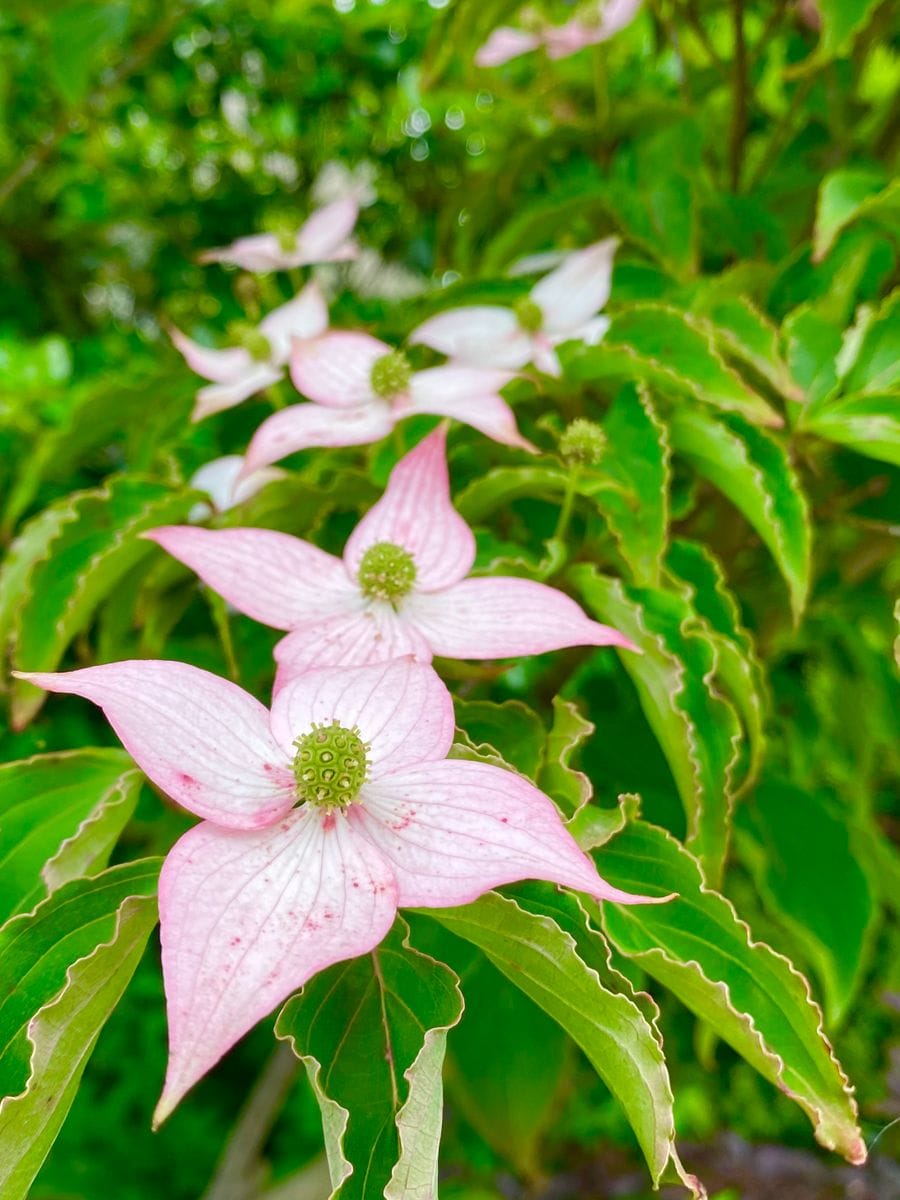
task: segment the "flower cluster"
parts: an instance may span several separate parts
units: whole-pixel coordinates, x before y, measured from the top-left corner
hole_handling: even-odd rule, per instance
[[[451,501],[444,420],[395,465],[384,494],[351,532],[341,559],[302,539],[262,528],[201,528],[208,507],[191,514],[192,525],[159,528],[147,534],[245,615],[281,630],[271,710],[233,684],[185,663],[134,660],[27,678],[47,690],[78,695],[99,705],[129,753],[164,794],[201,820],[168,853],[160,883],[161,938],[170,1036],[170,1065],[155,1120],[163,1120],[188,1090],[252,1025],[325,966],[373,949],[389,930],[399,906],[451,906],[467,903],[499,884],[536,877],[620,903],[656,902],[609,886],[566,829],[553,802],[517,773],[481,762],[448,758],[454,733],[453,700],[431,664],[433,657],[490,659],[535,654],[573,646],[632,646],[623,635],[590,619],[568,595],[538,582],[516,577],[472,577],[475,538]],[[572,337],[592,342],[602,336],[616,242],[611,238],[569,255],[515,306],[463,308],[425,320],[408,340],[444,353],[446,364],[416,370],[403,352],[361,332],[327,331],[328,313],[315,281],[224,351],[204,349],[175,331],[173,339],[191,367],[213,383],[199,392],[196,419],[223,410],[282,377],[285,366],[306,401],[274,413],[254,435],[246,455],[214,460],[193,477],[219,512],[232,507],[283,472],[268,465],[301,447],[358,445],[380,439],[408,414],[422,413],[457,419],[510,446],[531,450],[499,390],[527,364],[558,375],[555,345]],[[357,202],[337,199],[281,240],[274,235],[245,238],[203,257],[253,270],[284,269],[351,256]],[[580,461],[602,444],[601,432],[579,432],[573,452]]]

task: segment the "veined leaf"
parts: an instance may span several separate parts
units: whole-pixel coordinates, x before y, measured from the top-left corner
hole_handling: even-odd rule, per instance
[[[856,1164],[866,1161],[866,1147],[859,1130],[853,1093],[822,1030],[822,1013],[811,997],[808,982],[786,958],[756,940],[727,900],[706,886],[699,863],[666,831],[637,821],[603,847],[601,861],[604,876],[623,889],[648,891],[648,879],[661,891],[677,893],[677,899],[663,906],[603,905],[603,924],[615,946],[671,991],[763,1075],[804,1109],[813,1123],[818,1141]]]
[[[96,877],[68,882],[29,914],[14,917],[0,931],[0,1096],[0,1190],[5,1200],[24,1200],[72,1104],[84,1069],[103,1026],[126,988],[157,919],[155,893],[160,860],[149,859],[109,869]]]
[[[833,392],[838,385],[837,359],[842,347],[841,330],[808,304],[804,304],[792,311],[785,319],[782,328],[785,350],[792,374],[805,393],[807,406]],[[804,416],[802,408],[798,415]]]
[[[489,753],[494,750],[509,764],[532,780],[536,778],[543,757],[546,731],[538,715],[521,701],[514,699],[500,703],[484,700],[471,700],[456,697],[454,706],[458,725],[465,731],[476,749],[484,749]]]
[[[870,171],[854,169],[841,169],[825,176],[819,190],[813,241],[813,259],[818,262],[825,258],[841,232],[856,220],[870,220],[891,230],[900,228],[900,181],[896,180],[886,183],[884,176]],[[832,3],[836,0],[825,0]]]
[[[523,497],[547,497],[555,500],[565,492],[568,474],[561,466],[524,466],[520,467],[497,467],[475,479],[454,499],[455,506],[466,521],[472,524],[478,523],[495,510]]]
[[[643,653],[621,655],[622,664],[637,688],[642,708],[670,766],[687,817],[689,842],[713,880],[720,878],[727,852],[734,795],[733,775],[739,754],[742,729],[734,708],[715,687],[718,659],[715,645],[707,636],[705,626],[684,596],[652,589],[628,589],[618,580],[601,575],[587,565],[574,568],[570,575],[592,612],[630,637]]]
[[[585,773],[571,766],[570,759],[582,744],[594,731],[595,725],[585,718],[575,702],[556,695],[553,699],[553,722],[546,740],[543,763],[538,778],[539,786],[566,811],[571,813],[576,811],[589,801],[593,793],[593,786]]]
[[[549,916],[527,911],[518,901],[490,892],[466,907],[430,910],[426,915],[480,948],[493,964],[565,1029],[583,1051],[624,1110],[644,1151],[654,1182],[658,1182],[669,1163],[677,1164],[671,1090],[660,1041],[642,1009],[630,995],[608,989],[598,972],[580,954],[574,937]],[[598,941],[600,934],[585,930],[585,936]]]
[[[729,296],[713,294],[704,299],[697,311],[709,318],[711,334],[722,352],[747,365],[787,399],[797,401],[803,400],[803,391],[792,378],[789,370],[780,353],[778,329],[744,296]]]
[[[52,671],[57,667],[70,641],[88,626],[98,604],[110,593],[120,579],[142,558],[154,552],[154,545],[137,535],[159,525],[183,520],[198,497],[195,492],[174,492],[157,482],[121,475],[107,482],[103,488],[75,494],[61,503],[65,516],[54,536],[43,540],[43,555],[32,564],[14,626],[14,664],[19,670]],[[24,728],[40,708],[47,693],[19,679],[12,687],[12,720],[15,728]]]
[[[113,846],[134,809],[142,777],[126,753],[112,749],[89,749],[41,755],[0,766],[0,924],[15,913],[26,911],[64,883],[105,866]]]
[[[900,391],[882,394],[860,393],[834,398],[817,405],[802,421],[801,428],[834,443],[845,445],[866,456],[900,466]]]
[[[707,547],[697,542],[677,538],[671,545],[666,566],[674,581],[682,586],[685,597],[693,606],[698,616],[707,623],[707,634],[715,643],[717,659],[717,676],[726,689],[740,716],[747,734],[748,750],[746,769],[737,795],[746,791],[758,777],[765,749],[764,724],[767,706],[767,689],[764,669],[757,655],[749,632],[743,627],[738,602],[727,586],[721,564]]]
[[[782,417],[735,372],[725,362],[718,351],[708,325],[701,319],[672,307],[656,304],[640,304],[621,310],[612,316],[609,330],[600,345],[571,350],[564,354],[567,375],[580,381],[623,376],[688,396],[714,409],[742,414],[755,423],[772,426],[783,425]]]
[[[398,1200],[429,1200],[436,1194],[437,1162],[442,1116],[442,1068],[447,1032],[460,1019],[463,1004],[456,977],[449,968],[409,946],[406,924],[400,918],[386,938],[372,953],[334,966],[320,973],[283,1007],[276,1021],[276,1036],[289,1042],[304,1062],[321,1110],[334,1197]]]
[[[858,859],[847,824],[847,815],[836,811],[825,796],[771,778],[754,791],[752,805],[745,806],[741,814],[743,858],[751,864],[755,881],[774,919],[786,925],[794,935],[802,960],[811,964],[821,982],[829,1021],[836,1022],[844,1017],[855,993],[869,948],[869,935],[876,912],[869,884]]]
[[[696,409],[681,407],[670,416],[669,428],[673,449],[684,457],[740,510],[770,550],[788,586],[794,619],[798,620],[804,609],[810,585],[812,535],[807,502],[786,452],[773,437],[736,415],[718,416]]]
[[[878,393],[897,388],[900,383],[900,289],[896,289],[876,310],[869,310],[864,306],[867,318],[862,327],[857,345],[852,356],[852,361],[842,376],[842,386],[846,392]]]
[[[603,421],[607,444],[599,469],[590,476],[597,484],[591,486],[597,504],[615,538],[620,553],[631,572],[633,582],[641,586],[658,584],[668,534],[669,448],[665,428],[657,415],[648,388],[627,386],[620,392]],[[605,480],[611,480],[615,486],[609,487]]]

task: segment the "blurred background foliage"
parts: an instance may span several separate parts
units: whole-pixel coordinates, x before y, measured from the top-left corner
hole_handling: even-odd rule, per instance
[[[900,196],[891,182],[899,146],[897,8],[870,0],[652,0],[630,28],[606,45],[554,64],[534,53],[493,71],[473,66],[476,47],[518,8],[509,0],[153,0],[8,1],[0,15],[0,479],[7,540],[37,511],[124,468],[178,482],[216,453],[240,452],[269,406],[261,397],[213,422],[187,426],[195,383],[163,333],[170,321],[204,341],[288,296],[286,282],[198,265],[199,250],[296,219],[341,186],[341,166],[372,185],[358,230],[366,250],[359,264],[320,272],[333,291],[332,321],[402,338],[420,316],[450,304],[517,294],[505,271],[522,256],[579,246],[615,231],[623,237],[611,307],[658,300],[754,335],[737,346],[764,396],[781,394],[815,541],[813,586],[803,622],[792,623],[786,590],[758,533],[692,469],[688,434],[674,463],[669,517],[675,534],[703,541],[722,560],[765,665],[771,702],[765,775],[735,814],[735,857],[724,886],[754,930],[811,973],[839,1054],[857,1089],[869,1141],[900,1115],[896,684],[891,660],[898,504],[896,285]],[[467,984],[492,998],[495,1026],[463,1025],[451,1043],[444,1159],[445,1197],[647,1196],[646,1178],[623,1115],[559,1030],[480,959]],[[272,1043],[257,1030],[156,1136],[145,1118],[163,1072],[164,1024],[158,968],[151,953],[103,1034],[78,1099],[32,1195],[49,1197],[191,1200],[209,1184],[222,1143]],[[881,1134],[865,1178],[814,1156],[805,1117],[668,997],[662,1011],[684,1158],[725,1199],[899,1196],[896,1131]],[[598,731],[579,761],[605,799],[640,791],[648,815],[683,836],[683,818],[665,758],[619,660],[571,653],[511,670],[495,684],[493,698],[522,698],[543,714],[561,685],[583,696]],[[187,575],[155,558],[157,592],[170,597],[152,625],[129,624],[147,572],[122,573],[117,594],[136,597],[126,614],[100,606],[92,636],[98,658],[160,652],[226,673],[235,655],[245,684],[264,693],[268,632],[235,617],[226,648]],[[324,454],[303,488],[241,515],[307,535],[334,549],[376,489],[340,455]],[[319,1113],[305,1083],[296,1084],[267,1145],[275,1198],[323,1196]],[[503,501],[494,530],[480,537],[481,564],[524,554],[526,571],[541,561],[557,512],[541,495]],[[6,732],[2,757],[112,741],[103,721],[83,704],[63,700],[23,730]],[[503,1033],[505,1006],[547,1055],[523,1058],[512,1093],[496,1098],[477,1066]],[[146,794],[126,835],[127,856],[164,849],[185,823]],[[577,415],[569,383],[526,401],[529,434],[549,447],[556,412]],[[460,445],[453,477],[474,481],[506,451]],[[849,402],[814,419],[800,403],[833,396],[840,381]],[[884,400],[862,427],[850,421],[860,396]],[[394,458],[381,450],[369,460],[380,485]],[[608,401],[602,378],[585,386],[601,408]]]

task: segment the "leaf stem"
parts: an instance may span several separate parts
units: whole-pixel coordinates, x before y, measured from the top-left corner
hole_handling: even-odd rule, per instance
[[[553,536],[553,540],[563,542],[567,533],[574,506],[574,502],[582,471],[574,465],[570,469],[562,502],[559,513],[556,527]]]

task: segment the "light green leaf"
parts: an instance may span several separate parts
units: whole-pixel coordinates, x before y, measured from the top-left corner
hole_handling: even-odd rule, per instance
[[[866,1147],[859,1130],[853,1093],[822,1029],[822,1013],[811,997],[807,981],[787,959],[753,937],[727,900],[706,886],[699,863],[664,830],[637,821],[603,848],[600,860],[604,876],[621,889],[649,891],[648,879],[660,891],[677,893],[678,899],[660,906],[603,905],[603,924],[615,946],[671,991],[765,1077],[802,1107],[814,1125],[817,1141],[857,1164],[866,1160]]]
[[[620,392],[607,414],[604,423],[607,443],[600,466],[590,477],[597,481],[593,493],[597,504],[615,538],[620,553],[631,572],[633,582],[642,586],[658,583],[668,532],[668,494],[670,482],[669,449],[665,428],[657,415],[648,388],[628,386]]]
[[[105,866],[112,849],[135,806],[142,777],[124,751],[110,749],[89,749],[47,754],[0,766],[0,924],[15,913],[27,911],[65,882]]]
[[[0,1192],[6,1200],[23,1200],[52,1145],[72,1103],[83,1072],[101,1030],[128,984],[158,917],[155,895],[160,860],[150,859],[109,869],[94,878],[67,883],[29,914],[17,916],[0,929],[0,1096]]]
[[[97,3],[92,0],[77,0],[54,13],[49,26],[47,69],[62,97],[70,105],[77,105],[84,99],[94,75],[100,71],[100,50],[121,39],[129,21],[129,5],[120,0],[110,3]]]
[[[564,469],[558,465],[542,466],[497,467],[475,478],[454,500],[455,506],[462,517],[471,524],[477,524],[497,509],[523,497],[547,497],[555,500],[565,492],[568,475]]]
[[[746,791],[758,777],[765,750],[764,724],[768,705],[767,687],[764,669],[758,657],[750,634],[743,626],[738,602],[727,586],[722,565],[705,545],[684,539],[676,539],[671,545],[666,565],[673,581],[707,626],[707,636],[714,641],[717,660],[717,677],[725,687],[741,718],[747,735],[748,749],[746,768],[736,796]]]
[[[683,596],[652,589],[632,589],[584,564],[570,573],[589,610],[627,635],[643,653],[621,652],[621,662],[635,685],[644,713],[667,759],[687,817],[688,839],[712,879],[720,878],[727,852],[734,795],[734,778],[742,732],[736,712],[715,686],[718,661],[715,644],[708,638],[705,624]]]
[[[868,314],[860,332],[859,340],[852,357],[852,362],[842,376],[842,387],[847,392],[882,392],[900,386],[900,288],[888,296],[877,310]]]
[[[487,753],[496,752],[508,763],[531,779],[535,779],[543,756],[546,731],[539,717],[522,701],[514,699],[500,703],[484,700],[473,700],[457,697],[454,703],[457,725],[464,730],[476,749]]]
[[[459,1021],[463,1002],[454,973],[446,966],[410,947],[406,924],[400,918],[386,938],[372,953],[323,970],[283,1007],[276,1021],[276,1036],[289,1042],[304,1063],[321,1109],[333,1196],[397,1200],[428,1200],[436,1194],[437,1162],[442,1116],[442,1068],[447,1031]]]
[[[788,586],[794,620],[798,620],[804,609],[810,585],[812,532],[807,501],[785,449],[770,435],[734,414],[718,416],[701,410],[681,407],[670,416],[669,429],[673,449],[728,498],[743,514],[770,550]]]
[[[833,392],[838,383],[837,359],[842,347],[841,329],[809,305],[805,304],[795,309],[786,317],[782,327],[785,350],[791,372],[805,392],[807,404],[811,404]]]
[[[802,422],[802,428],[829,441],[848,446],[857,452],[884,462],[900,465],[900,392],[880,394],[854,394],[831,399],[818,405]]]
[[[543,764],[538,777],[539,787],[568,812],[575,812],[590,800],[593,793],[593,785],[585,773],[572,767],[570,760],[582,744],[594,731],[595,725],[584,717],[576,703],[557,695],[553,699],[553,722],[545,744]]]
[[[757,424],[776,426],[783,424],[782,417],[725,362],[718,350],[708,324],[701,319],[673,307],[657,304],[641,304],[620,310],[612,316],[609,330],[601,343],[593,347],[572,347],[563,353],[568,377],[584,381],[620,377],[642,381],[668,391],[686,395],[714,409],[742,413]]]
[[[659,1180],[670,1161],[677,1163],[671,1091],[663,1054],[656,1032],[639,1005],[627,993],[610,990],[596,968],[584,961],[573,935],[548,916],[528,911],[514,900],[490,892],[465,907],[429,911],[426,915],[480,948],[502,973],[563,1027],[582,1050],[624,1110],[645,1154],[654,1182]],[[599,933],[584,931],[584,936],[606,954]]]
[[[17,669],[28,671],[55,670],[71,640],[89,625],[97,606],[136,563],[157,550],[153,543],[137,536],[145,530],[184,519],[198,496],[192,492],[174,492],[160,483],[130,476],[117,476],[97,490],[76,493],[59,504],[64,513],[53,537],[42,539],[43,555],[32,564],[14,621],[14,663]],[[19,679],[13,684],[12,719],[15,729],[26,726],[42,705],[47,693]]]
[[[794,935],[802,957],[814,967],[823,987],[826,1014],[830,1022],[838,1022],[846,1015],[868,957],[869,936],[876,913],[871,890],[848,833],[848,814],[839,811],[823,796],[775,779],[767,780],[754,791],[753,803],[742,809],[739,828],[745,831],[741,839],[742,857],[751,864],[755,880],[774,920],[786,924]]]
[[[855,221],[863,219],[870,220],[896,234],[900,231],[900,181],[896,180],[886,183],[884,175],[870,171],[855,169],[841,169],[825,176],[819,190],[813,241],[813,260],[819,262],[827,255],[842,230]]]
[[[709,319],[711,332],[720,350],[753,370],[787,399],[796,402],[803,399],[803,392],[793,378],[780,353],[778,328],[744,296],[726,296],[713,292],[697,305],[696,311]]]

